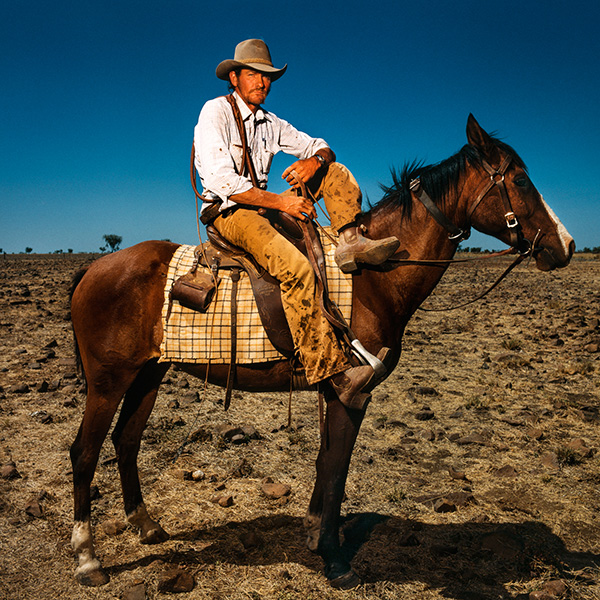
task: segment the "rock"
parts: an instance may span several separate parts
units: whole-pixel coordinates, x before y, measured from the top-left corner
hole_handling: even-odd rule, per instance
[[[200,428],[190,434],[189,441],[192,442],[201,442],[210,441],[212,438],[212,433],[204,428]]]
[[[233,495],[229,494],[219,495],[213,498],[213,502],[224,508],[230,507],[234,504],[234,500]]]
[[[44,393],[48,391],[49,387],[49,383],[48,382],[44,380],[37,386],[36,391],[40,393]]]
[[[493,474],[497,477],[517,477],[518,473],[514,467],[510,465],[507,465],[495,470]]]
[[[559,471],[559,462],[557,454],[550,451],[546,451],[541,457],[541,462],[544,467],[549,470],[554,471]]]
[[[457,509],[456,505],[445,498],[441,498],[443,499],[439,499],[435,502],[433,507],[435,512],[440,513],[455,512]]]
[[[439,396],[439,393],[433,387],[423,386],[414,386],[408,390],[411,395]]]
[[[567,591],[567,586],[564,581],[560,580],[551,580],[543,585],[542,589],[548,593],[554,598],[559,598],[563,596]]]
[[[529,428],[526,432],[527,437],[539,441],[543,439],[544,438],[544,434],[542,430],[538,428]]]
[[[10,480],[20,478],[22,477],[16,467],[16,463],[10,461],[1,467],[0,472],[0,477],[3,479]]]
[[[162,593],[180,593],[192,591],[195,585],[195,581],[193,576],[189,571],[179,568],[175,568],[164,572],[159,578],[158,583],[158,591]]]
[[[30,414],[31,417],[43,424],[49,424],[53,422],[53,418],[52,415],[43,410],[35,411]]]
[[[287,496],[291,493],[291,488],[289,485],[276,482],[274,482],[272,478],[268,477],[263,480],[261,487],[263,493],[269,498],[274,499],[278,499]]]
[[[8,387],[7,387],[6,391],[9,393],[22,394],[31,392],[30,391],[30,389],[28,385],[24,383],[20,383],[22,384],[15,384]]]
[[[462,471],[458,471],[453,468],[454,467],[448,467],[448,472],[450,476],[452,479],[468,481],[466,474]]]
[[[27,367],[32,370],[39,370],[43,367],[42,366],[39,362],[30,362],[32,363],[28,363]]]
[[[583,348],[584,351],[591,353],[598,353],[600,350],[600,344],[596,343],[588,343],[590,344],[586,344]]]
[[[122,596],[122,600],[146,600],[146,594],[145,585],[142,581],[141,583],[136,583],[125,589]]]
[[[191,472],[191,479],[194,481],[200,481],[204,480],[206,476],[204,472],[202,470],[198,469]]]
[[[236,434],[231,437],[231,443],[234,444],[239,445],[244,443],[248,441],[247,440],[246,436],[242,433],[240,434]]]
[[[122,521],[115,519],[108,519],[101,524],[103,531],[109,536],[113,537],[119,535],[126,529],[127,525]]]
[[[262,546],[264,543],[262,536],[258,533],[254,531],[244,532],[239,535],[239,539],[245,549],[249,549]]]
[[[42,507],[40,503],[37,499],[31,499],[27,504],[24,509],[26,514],[32,517],[36,518],[40,518],[43,516],[43,512]]]
[[[434,418],[435,416],[434,412],[430,409],[425,408],[415,414],[415,418],[418,420],[424,421],[429,420]]]
[[[260,435],[253,425],[243,425],[242,427],[242,431],[245,436],[249,439],[255,440],[260,439]]]
[[[232,438],[237,435],[243,435],[243,430],[239,427],[228,424],[219,424],[215,429],[215,434],[220,437],[224,438],[226,440],[231,441]]]
[[[587,458],[591,456],[594,452],[589,448],[588,448],[586,443],[582,438],[577,438],[568,443],[567,446],[568,449],[572,450],[582,457]]]
[[[476,433],[473,433],[463,437],[459,437],[456,441],[457,444],[462,445],[473,444],[486,445],[489,441],[480,434]]]

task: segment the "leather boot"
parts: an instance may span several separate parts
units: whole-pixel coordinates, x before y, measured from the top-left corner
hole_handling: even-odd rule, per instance
[[[372,379],[374,375],[374,369],[368,365],[361,365],[363,366],[352,367],[329,378],[329,382],[342,404],[349,408],[362,410],[370,400],[370,394],[362,391]]]
[[[384,262],[395,253],[400,244],[399,240],[395,237],[389,237],[379,240],[372,240],[364,237],[361,230],[356,226],[350,226],[341,230],[339,237],[339,243],[336,249],[334,259],[343,273],[350,273],[356,270],[358,263],[370,265],[378,265]]]

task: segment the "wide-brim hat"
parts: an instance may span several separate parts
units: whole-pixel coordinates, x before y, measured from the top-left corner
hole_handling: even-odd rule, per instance
[[[287,68],[287,64],[283,67],[279,69],[273,66],[271,56],[268,47],[264,41],[257,39],[250,39],[241,42],[236,46],[234,58],[223,61],[217,66],[216,73],[217,77],[222,80],[229,81],[229,72],[237,68],[247,68],[269,74],[272,81],[279,79],[285,72]]]

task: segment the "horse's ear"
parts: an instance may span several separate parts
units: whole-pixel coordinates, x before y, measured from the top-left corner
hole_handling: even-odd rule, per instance
[[[467,139],[469,144],[485,152],[486,149],[491,149],[494,145],[490,137],[487,133],[479,124],[473,115],[469,114],[466,133],[467,133]]]

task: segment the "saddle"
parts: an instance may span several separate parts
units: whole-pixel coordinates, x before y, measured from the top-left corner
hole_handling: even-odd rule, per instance
[[[253,256],[223,238],[215,227],[209,224],[206,228],[208,241],[196,247],[194,264],[188,273],[175,282],[171,297],[190,309],[204,312],[208,309],[220,280],[218,273],[223,270],[229,272],[233,283],[231,303],[232,319],[232,328],[235,327],[236,301],[237,284],[241,271],[246,272],[252,288],[261,322],[269,339],[277,351],[287,358],[294,356],[294,344],[283,308],[279,282],[257,263]],[[271,219],[275,227],[302,252],[307,255],[306,241],[303,236],[303,231],[296,220],[284,214]],[[315,234],[310,240],[312,255],[324,256],[319,236]],[[211,274],[198,270],[199,266],[209,269]],[[325,277],[324,258],[321,267],[322,277]],[[234,331],[232,331],[232,345],[235,339]]]

